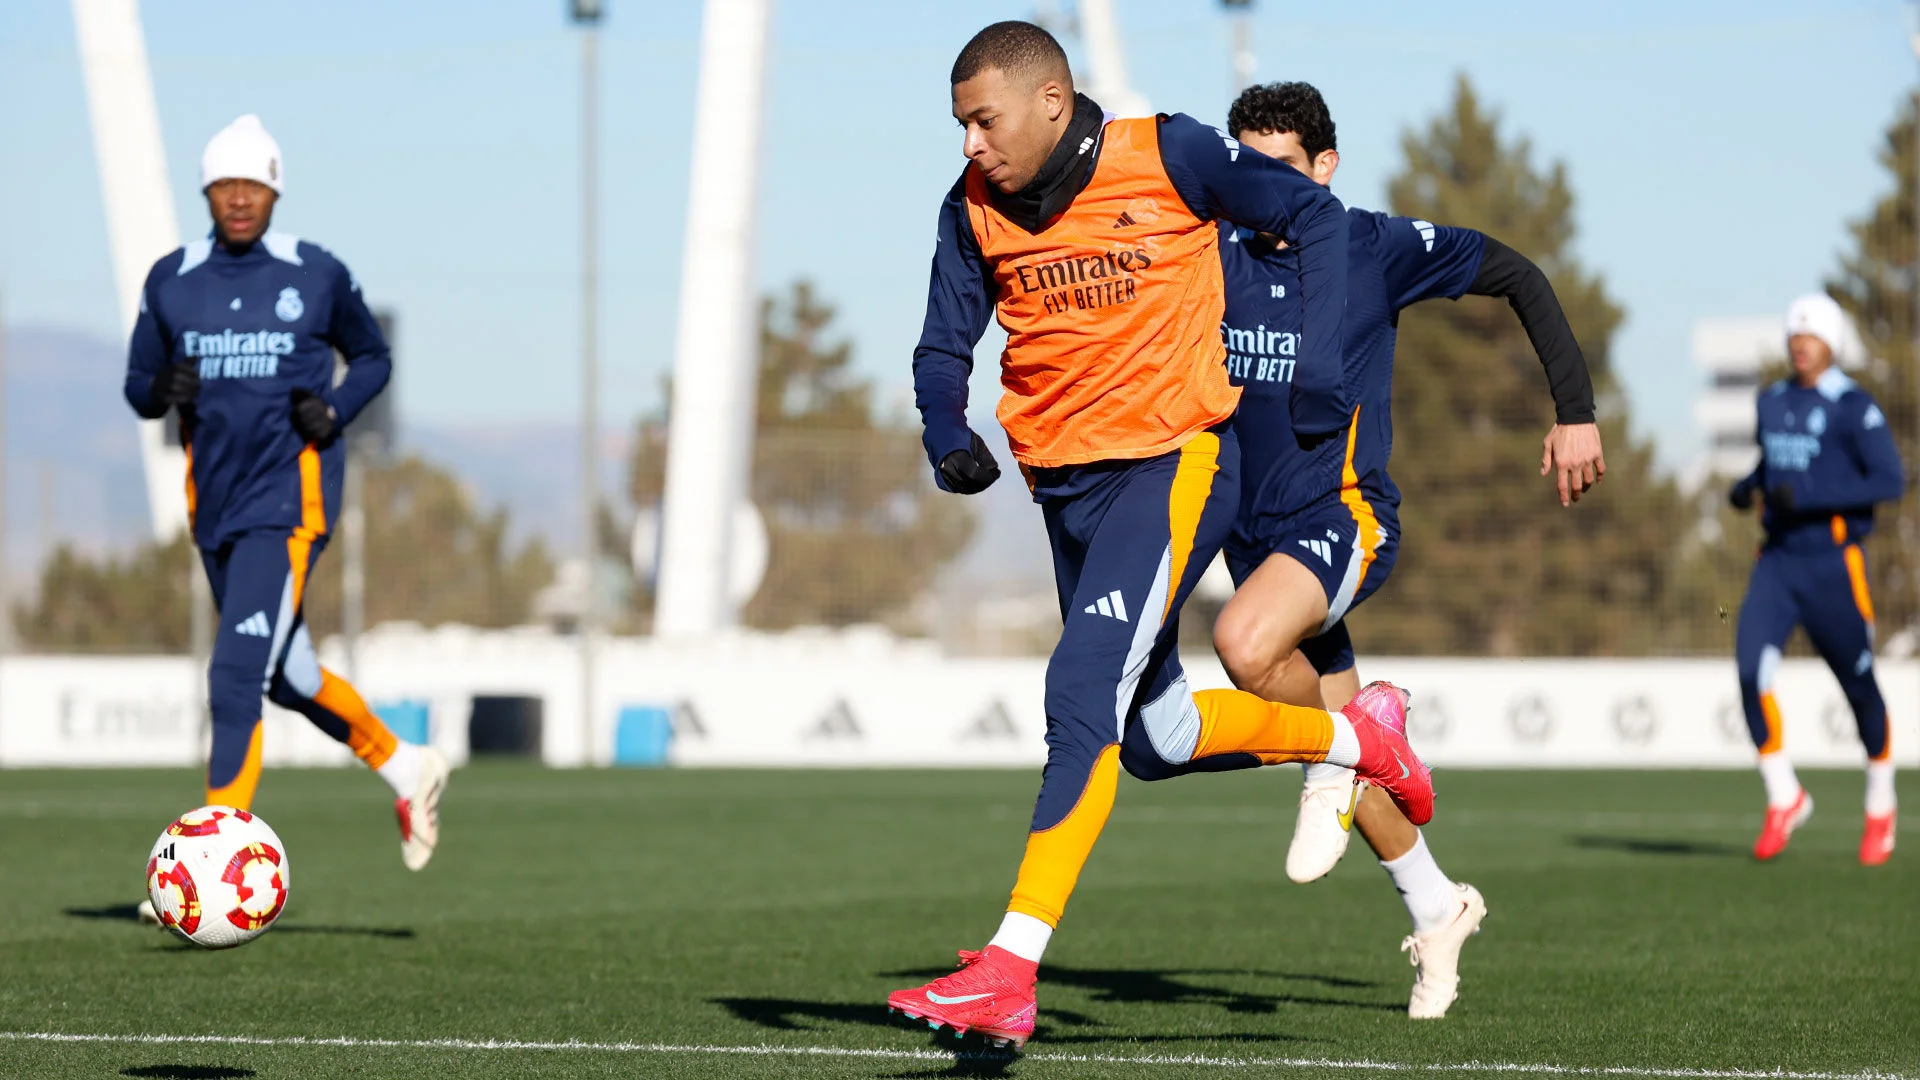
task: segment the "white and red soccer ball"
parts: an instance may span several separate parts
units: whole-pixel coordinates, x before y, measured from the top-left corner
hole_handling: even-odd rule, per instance
[[[258,816],[231,807],[207,806],[183,814],[166,828],[154,846],[146,868],[148,895],[162,925],[194,944],[211,949],[231,948],[252,940],[266,931],[283,911],[288,897],[289,867],[285,847],[273,830]]]

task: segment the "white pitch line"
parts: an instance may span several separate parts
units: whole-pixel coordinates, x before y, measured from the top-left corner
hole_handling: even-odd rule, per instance
[[[413,1040],[344,1037],[272,1037],[233,1035],[83,1034],[41,1032],[0,1032],[0,1041],[140,1045],[231,1045],[273,1047],[381,1048],[482,1051],[572,1051],[655,1054],[826,1057],[951,1062],[957,1059],[1001,1058],[1004,1054],[885,1048],[852,1048],[813,1046],[686,1044],[615,1042],[435,1039]],[[1515,1073],[1544,1075],[1653,1077],[1680,1080],[1920,1080],[1903,1074],[1869,1070],[1849,1073],[1770,1070],[1666,1068],[1626,1066],[1587,1067],[1529,1063],[1477,1062],[1428,1064],[1359,1060],[1149,1054],[1133,1055],[1081,1054],[1045,1050],[1016,1055],[1023,1061],[1136,1065],[1192,1065],[1228,1068],[1292,1068],[1421,1073]]]

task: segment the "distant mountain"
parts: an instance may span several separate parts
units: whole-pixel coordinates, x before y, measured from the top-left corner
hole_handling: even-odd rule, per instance
[[[91,552],[120,551],[136,545],[150,536],[147,503],[135,418],[122,397],[125,357],[121,344],[65,329],[16,324],[4,330],[4,442],[6,564],[14,575],[31,575],[54,545],[63,539]],[[494,425],[412,427],[402,417],[398,427],[400,451],[418,454],[462,476],[483,505],[507,507],[516,536],[544,534],[552,544],[571,544],[578,533],[576,518],[577,437],[571,425],[534,423],[505,428]],[[623,473],[622,447],[617,440],[609,444],[608,484]]]
[[[95,553],[127,550],[148,538],[150,528],[134,418],[122,397],[125,358],[122,344],[59,328],[19,325],[4,328],[4,454],[5,567],[16,585],[29,585],[46,554],[62,539]],[[410,424],[402,401],[396,436],[400,453],[414,453],[462,477],[483,507],[505,507],[515,543],[538,534],[561,556],[574,552],[579,534],[577,429],[571,423],[477,424]],[[981,520],[975,541],[954,567],[954,577],[999,596],[1049,587],[1050,561],[1038,510],[1010,469],[1009,476],[988,493],[968,501]],[[620,518],[625,518],[627,431],[613,428],[602,441],[602,488]],[[1011,460],[997,444],[1003,462]]]
[[[510,425],[411,424],[402,415],[397,439],[402,454],[416,454],[462,477],[483,506],[507,508],[514,542],[535,534],[544,538],[550,550],[563,556],[574,553],[580,534],[579,490],[580,456],[578,428],[572,424],[534,422]],[[625,506],[626,439],[617,435],[603,438],[601,446],[601,489],[613,507]]]
[[[49,549],[62,538],[90,551],[118,550],[137,543],[149,534],[147,503],[138,447],[136,419],[123,400],[124,352],[120,344],[58,328],[7,326],[4,341],[4,440],[0,442],[0,455],[4,455],[6,569],[15,581],[31,575]]]

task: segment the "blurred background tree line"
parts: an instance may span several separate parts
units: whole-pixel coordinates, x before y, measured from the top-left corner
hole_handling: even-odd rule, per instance
[[[966,501],[939,492],[932,484],[921,445],[918,415],[882,416],[875,403],[875,384],[852,371],[853,345],[828,334],[834,311],[805,280],[796,282],[782,300],[763,300],[749,495],[766,525],[769,555],[764,582],[742,612],[743,623],[759,629],[880,622],[910,631],[924,624],[911,609],[972,536],[975,520]],[[663,410],[640,421],[630,468],[628,495],[635,507],[658,508],[664,492],[668,420]],[[634,590],[634,618],[643,627],[650,618],[654,599],[648,582]]]
[[[1536,165],[1528,139],[1508,134],[1462,76],[1451,100],[1424,128],[1402,136],[1403,164],[1388,186],[1391,212],[1484,231],[1538,262],[1553,283],[1593,372],[1608,466],[1606,482],[1571,509],[1563,509],[1538,471],[1541,440],[1554,416],[1544,378],[1524,332],[1504,302],[1476,297],[1417,305],[1402,316],[1394,386],[1395,477],[1404,494],[1400,562],[1380,598],[1351,617],[1357,646],[1378,655],[1718,655],[1728,651],[1759,531],[1753,516],[1732,513],[1718,477],[1691,493],[1655,468],[1651,444],[1632,439],[1627,402],[1612,369],[1612,341],[1626,314],[1575,254],[1573,186],[1563,164]],[[873,381],[852,369],[852,345],[832,332],[834,310],[807,281],[763,302],[750,492],[769,538],[766,577],[741,617],[760,629],[880,622],[904,633],[926,632],[934,586],[976,530],[973,504],[935,491],[920,448],[917,416],[884,414]],[[554,577],[554,560],[538,541],[512,548],[505,511],[480,509],[453,474],[413,457],[367,468],[367,620],[507,626],[534,619],[537,595]],[[1905,101],[1880,152],[1889,190],[1851,226],[1851,245],[1826,287],[1857,319],[1873,360],[1858,377],[1878,398],[1909,461],[1920,416],[1916,382],[1916,103]],[[102,560],[61,549],[44,564],[36,596],[13,611],[20,640],[36,650],[185,649],[189,589],[204,588],[182,541]],[[1920,551],[1920,506],[1910,494],[1869,542],[1882,640],[1915,624]],[[643,521],[658,508],[664,485],[667,419],[662,410],[637,423],[626,492]],[[322,635],[339,626],[339,558],[329,555],[310,590],[309,618]],[[615,629],[645,633],[651,618],[652,590],[640,572]],[[626,565],[626,526],[608,513],[599,532],[604,562]],[[1215,608],[1195,603],[1189,628],[1201,630]]]
[[[750,491],[768,533],[769,555],[764,581],[741,615],[746,625],[762,629],[880,622],[911,630],[925,622],[913,607],[973,534],[969,506],[934,489],[928,481],[916,417],[882,417],[875,403],[875,385],[851,370],[852,345],[829,334],[835,311],[801,280],[784,298],[764,300]],[[512,549],[506,510],[482,510],[453,473],[415,457],[360,465],[365,485],[367,626],[389,621],[503,627],[535,621],[540,593],[554,582],[556,563],[538,539]],[[205,588],[184,535],[170,544],[145,543],[124,556],[90,557],[63,546],[43,566],[34,596],[12,612],[21,642],[34,650],[178,652],[189,648],[191,590]],[[634,507],[657,509],[664,485],[666,418],[664,411],[641,419],[629,468],[629,493]],[[341,560],[335,551],[322,559],[308,590],[307,616],[317,636],[340,627]],[[654,597],[644,575],[613,622],[615,630],[646,631]],[[624,566],[629,552],[625,526],[611,513],[602,513],[597,541],[602,563]]]
[[[539,539],[512,549],[508,539],[508,516],[504,510],[483,511],[456,476],[414,456],[388,462],[358,465],[365,491],[367,585],[364,610],[368,626],[391,621],[500,627],[528,622],[536,595],[553,578],[553,562]],[[34,598],[15,607],[13,622],[21,643],[36,650],[182,652],[190,648],[191,590],[207,588],[184,533],[169,544],[148,543],[121,557],[89,558],[63,546],[45,563]],[[308,586],[305,610],[316,637],[339,630],[342,599],[342,560],[335,550],[321,558]]]
[[[1388,187],[1392,212],[1485,231],[1536,261],[1551,280],[1593,372],[1608,469],[1605,483],[1567,511],[1537,474],[1541,438],[1553,420],[1544,379],[1524,332],[1504,303],[1486,297],[1419,305],[1403,315],[1393,393],[1396,449],[1391,470],[1404,495],[1400,563],[1377,603],[1363,607],[1350,621],[1359,647],[1378,654],[1553,655],[1652,655],[1728,653],[1760,532],[1756,514],[1737,515],[1725,504],[1726,478],[1712,478],[1692,494],[1654,470],[1651,445],[1631,439],[1627,404],[1612,371],[1610,343],[1625,314],[1571,252],[1573,196],[1564,166],[1534,167],[1527,139],[1506,137],[1462,77],[1450,107],[1421,130],[1403,136],[1404,165]],[[1889,132],[1881,157],[1892,178],[1891,190],[1851,229],[1854,247],[1826,288],[1858,318],[1874,362],[1858,377],[1880,400],[1911,469],[1915,430],[1914,111],[1909,101]],[[1869,543],[1882,641],[1915,623],[1915,501],[1911,492],[1900,506],[1881,508],[1881,531]]]

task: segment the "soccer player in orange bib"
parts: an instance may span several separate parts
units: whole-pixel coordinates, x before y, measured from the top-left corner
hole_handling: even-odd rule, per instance
[[[970,495],[995,482],[1000,470],[965,417],[972,351],[993,315],[1008,332],[998,415],[1049,530],[1064,627],[1046,674],[1047,758],[1024,858],[1002,923],[984,951],[963,951],[957,972],[889,996],[890,1009],[915,1021],[1017,1047],[1034,1032],[1037,965],[1114,802],[1123,736],[1137,727],[1165,763],[1199,768],[1326,761],[1346,766],[1383,789],[1416,824],[1432,817],[1432,780],[1404,739],[1405,692],[1381,682],[1366,688],[1341,712],[1271,703],[1244,691],[1190,691],[1175,654],[1179,606],[1223,544],[1237,509],[1239,449],[1229,424],[1240,394],[1228,379],[1220,330],[1224,300],[1216,220],[1280,235],[1299,249],[1304,341],[1289,409],[1301,440],[1340,439],[1353,410],[1340,365],[1348,218],[1332,194],[1292,169],[1185,115],[1116,120],[1075,89],[1065,54],[1047,31],[1024,22],[1001,22],[983,29],[962,51],[951,72],[953,109],[970,163],[943,203],[924,331],[914,359],[916,394],[937,484]]]

